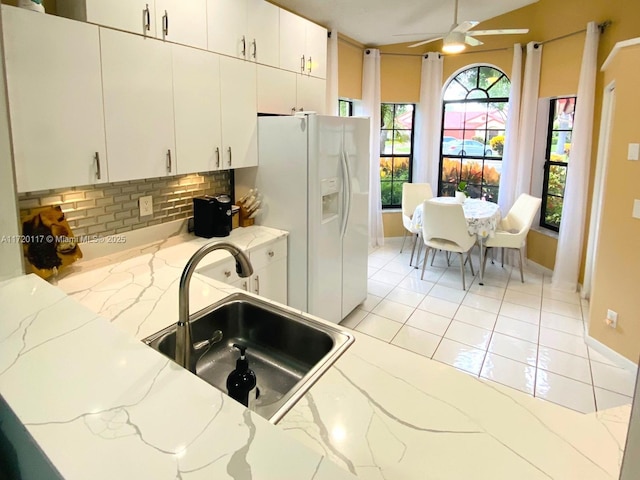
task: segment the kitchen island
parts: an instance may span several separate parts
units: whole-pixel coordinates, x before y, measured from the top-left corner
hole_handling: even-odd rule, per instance
[[[159,243],[102,261],[101,267],[77,270],[59,281],[58,289],[30,275],[0,284],[0,300],[5,307],[0,325],[0,395],[63,478],[226,478],[329,479],[352,478],[351,473],[363,479],[617,479],[622,455],[630,407],[584,415],[501,386],[472,377],[445,365],[356,332],[356,342],[275,427],[138,341],[175,321],[177,310],[177,281],[187,259],[207,240],[191,239],[164,249]],[[193,312],[238,290],[194,274],[190,296]],[[248,250],[287,233],[261,227],[234,230],[229,240]]]

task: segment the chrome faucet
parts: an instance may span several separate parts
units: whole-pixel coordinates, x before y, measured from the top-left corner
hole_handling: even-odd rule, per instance
[[[176,332],[175,361],[183,367],[195,372],[195,361],[192,366],[191,361],[195,349],[191,337],[191,329],[189,311],[189,284],[194,271],[199,262],[210,252],[221,249],[226,250],[232,254],[236,262],[236,271],[240,277],[248,277],[253,274],[253,268],[248,257],[244,252],[234,245],[228,242],[219,242],[206,245],[202,247],[196,252],[192,256],[187,263],[181,277],[179,287],[179,317]]]

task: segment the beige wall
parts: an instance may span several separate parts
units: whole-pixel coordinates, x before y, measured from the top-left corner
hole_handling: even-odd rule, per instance
[[[637,291],[640,284],[640,220],[631,216],[634,199],[640,199],[640,163],[626,160],[628,143],[640,143],[640,131],[635,120],[640,109],[640,96],[637,89],[640,84],[640,73],[637,67],[640,63],[640,45],[621,50],[614,58],[605,75],[605,84],[615,81],[615,103],[605,186],[605,196],[602,205],[602,218],[598,251],[596,253],[593,288],[591,302],[589,335],[637,363],[640,353],[640,296]],[[614,330],[604,324],[608,308],[618,312],[618,327]]]

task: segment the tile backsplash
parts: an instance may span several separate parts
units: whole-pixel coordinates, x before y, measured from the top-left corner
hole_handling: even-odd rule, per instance
[[[75,236],[88,235],[107,236],[189,217],[193,215],[192,198],[207,194],[230,193],[231,188],[229,171],[222,171],[171,177],[165,177],[41,191],[19,194],[19,205],[21,216],[29,215],[37,207],[60,205]],[[138,198],[149,195],[153,196],[153,215],[139,217]]]

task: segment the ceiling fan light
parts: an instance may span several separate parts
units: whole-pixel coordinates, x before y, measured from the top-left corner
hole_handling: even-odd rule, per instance
[[[459,53],[466,49],[465,40],[465,33],[452,31],[443,39],[443,46],[442,51],[445,53]]]

